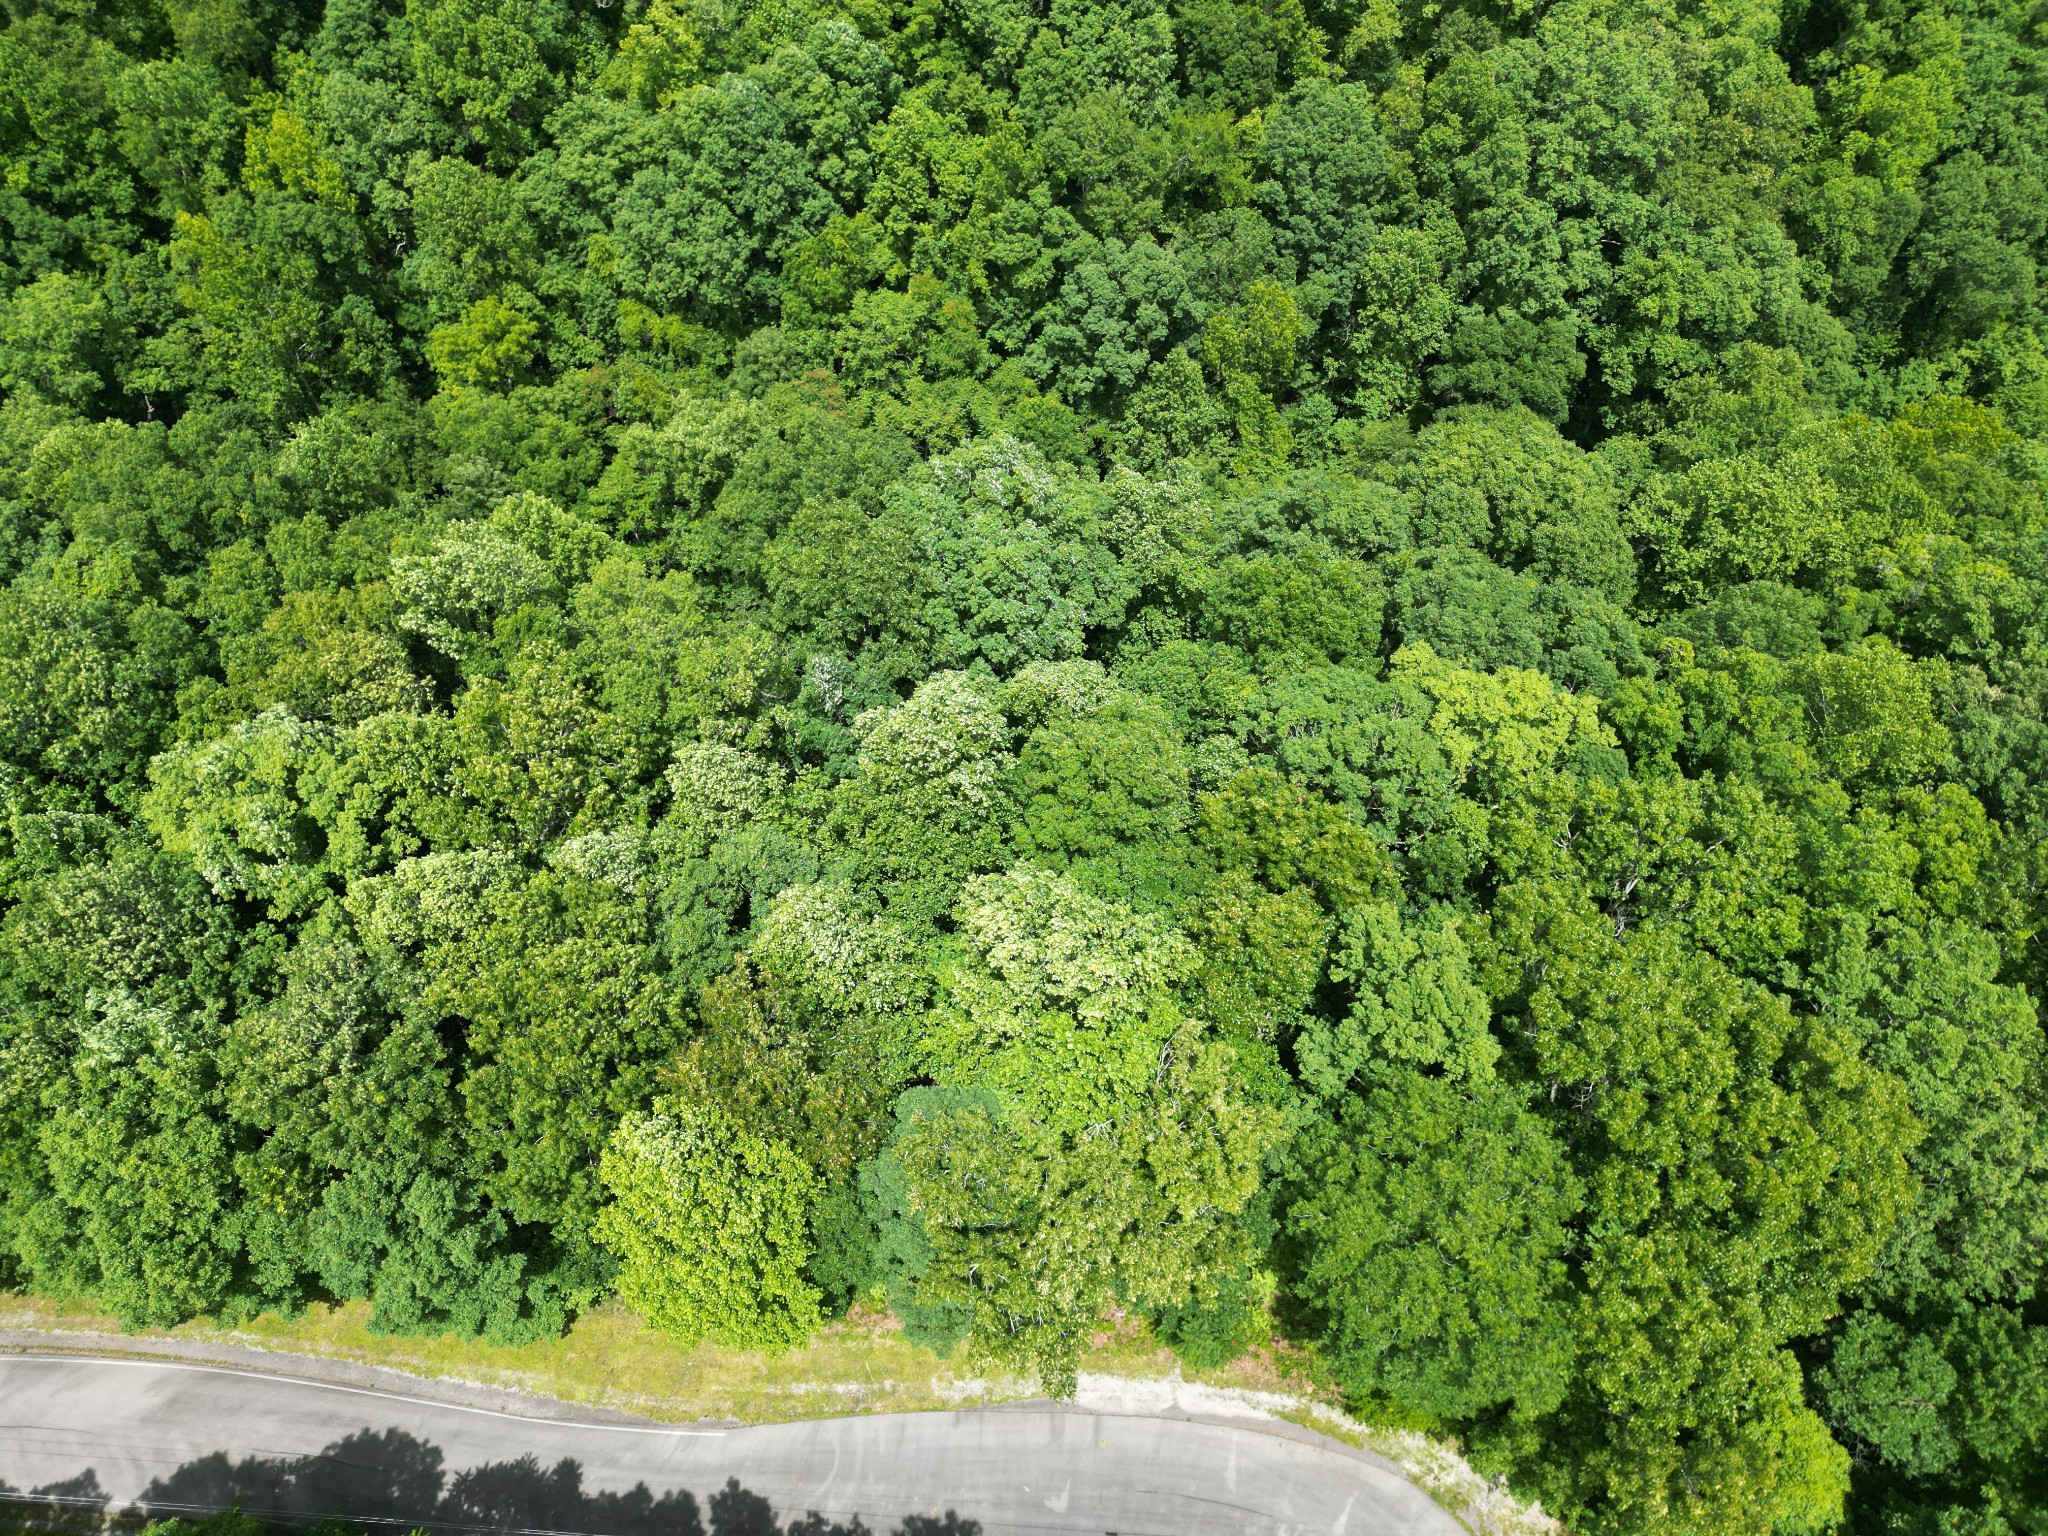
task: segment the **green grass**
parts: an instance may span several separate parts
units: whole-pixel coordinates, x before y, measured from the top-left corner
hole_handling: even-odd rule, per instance
[[[613,1302],[584,1313],[562,1338],[522,1345],[494,1345],[477,1339],[383,1334],[369,1330],[366,1303],[314,1305],[292,1318],[269,1313],[231,1327],[203,1320],[132,1336],[255,1346],[536,1393],[677,1422],[705,1418],[766,1422],[872,1412],[924,1410],[1026,1398],[1037,1391],[1032,1379],[978,1372],[961,1353],[946,1360],[904,1339],[893,1315],[861,1308],[822,1330],[804,1347],[776,1357],[709,1344],[685,1345],[652,1330],[636,1315]],[[1328,1399],[1311,1357],[1278,1342],[1213,1371],[1183,1373],[1192,1380]],[[1180,1364],[1136,1318],[1107,1319],[1081,1366],[1083,1371],[1147,1379],[1169,1376]],[[22,1294],[0,1294],[0,1328],[121,1333],[120,1321],[85,1305]]]

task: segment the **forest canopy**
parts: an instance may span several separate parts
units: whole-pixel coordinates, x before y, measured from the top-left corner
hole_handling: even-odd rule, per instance
[[[892,1308],[913,1340],[1065,1389],[1106,1308],[1139,1314],[1194,1367],[1280,1334],[1323,1360],[1358,1413],[1447,1435],[1587,1536],[2048,1533],[2048,115],[2048,8],[2013,0],[0,0],[0,1284],[97,1301],[138,1327],[359,1299],[379,1329],[536,1339],[611,1297],[677,1337],[784,1350],[860,1301]]]

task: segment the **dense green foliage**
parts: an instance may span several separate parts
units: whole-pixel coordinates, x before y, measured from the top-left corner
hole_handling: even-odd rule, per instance
[[[1220,1360],[1273,1323],[1318,1347],[1360,1410],[1438,1429],[1589,1534],[2048,1533],[2048,281],[2048,13],[2030,0],[1450,0],[623,0],[5,0],[0,133],[0,1280],[99,1299],[139,1325],[367,1297],[377,1327],[534,1337],[611,1293],[679,1335],[783,1348],[857,1296],[887,1295],[914,1337],[1065,1384],[1105,1307],[1140,1310],[1193,1362]]]

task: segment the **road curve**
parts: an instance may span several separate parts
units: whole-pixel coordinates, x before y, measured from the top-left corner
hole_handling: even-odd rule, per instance
[[[1310,1536],[1456,1536],[1464,1528],[1411,1483],[1363,1456],[1250,1428],[1052,1409],[1010,1409],[869,1416],[725,1430],[563,1423],[312,1381],[172,1362],[44,1356],[0,1357],[0,1478],[16,1493],[174,1514],[239,1504],[249,1514],[308,1518],[335,1514],[371,1524],[532,1533],[587,1532],[605,1536],[765,1536],[810,1511],[842,1525],[859,1516],[876,1535],[995,1536]]]

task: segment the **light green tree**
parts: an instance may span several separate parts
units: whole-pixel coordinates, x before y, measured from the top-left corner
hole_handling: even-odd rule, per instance
[[[655,1326],[688,1343],[710,1338],[733,1348],[782,1351],[801,1343],[819,1323],[818,1293],[800,1274],[811,1249],[807,1223],[817,1194],[817,1177],[785,1144],[741,1131],[716,1108],[661,1098],[650,1112],[627,1115],[606,1146],[600,1171],[609,1199],[593,1232],[620,1261],[619,1294]]]

